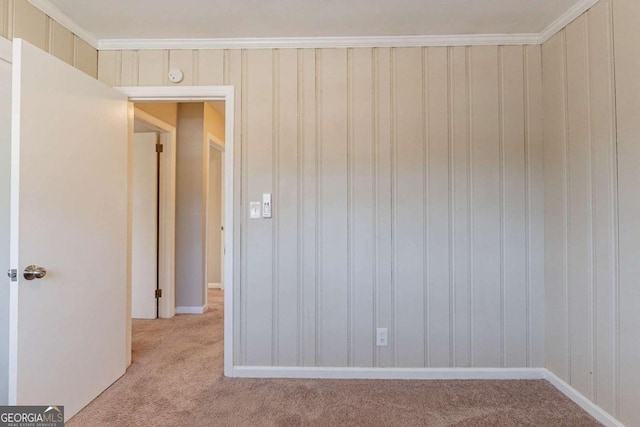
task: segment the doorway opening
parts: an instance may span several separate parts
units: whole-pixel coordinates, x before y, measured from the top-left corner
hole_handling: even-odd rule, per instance
[[[162,225],[162,212],[160,216],[158,241],[162,255],[163,234],[172,232],[175,237],[173,242],[174,254],[173,286],[161,289],[159,317],[171,317],[176,314],[201,314],[206,311],[209,291],[218,292],[224,303],[224,372],[226,376],[233,376],[233,211],[233,166],[234,92],[233,87],[217,86],[213,87],[121,87],[116,89],[128,96],[131,108],[131,123],[146,113],[158,119],[158,115],[149,109],[150,105],[173,104],[187,117],[189,112],[202,109],[215,110],[223,117],[216,131],[205,130],[198,143],[190,144],[183,143],[188,137],[188,132],[177,122],[164,121],[173,129],[162,128],[163,134],[175,135],[172,154],[174,217],[174,228],[170,231]],[[197,292],[203,299],[188,299],[195,295],[184,292],[184,283],[196,284]],[[128,317],[128,358],[131,354],[131,311]],[[133,160],[135,128],[131,125],[130,153]],[[133,249],[133,236],[136,230],[132,230],[129,250]],[[159,194],[162,201],[163,182],[161,177]],[[128,294],[131,302],[133,287],[130,282]],[[160,259],[158,277],[162,276],[162,263]],[[164,176],[163,167],[161,162],[159,175]],[[166,316],[163,315],[163,306],[167,307]],[[189,276],[196,272],[196,281]],[[152,130],[162,138],[157,128]],[[134,178],[134,171],[130,169],[130,177]],[[140,126],[141,131],[150,130]]]
[[[137,107],[134,110],[134,131],[130,151],[132,166],[131,189],[132,208],[131,277],[131,317],[141,319],[170,318],[175,314],[174,296],[175,288],[175,193],[176,171],[176,127]]]

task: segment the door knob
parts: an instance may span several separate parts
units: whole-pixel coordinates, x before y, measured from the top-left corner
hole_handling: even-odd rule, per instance
[[[31,266],[26,267],[23,274],[24,278],[27,280],[41,279],[45,277],[47,273],[46,269],[44,267],[40,267],[33,265],[29,265]]]

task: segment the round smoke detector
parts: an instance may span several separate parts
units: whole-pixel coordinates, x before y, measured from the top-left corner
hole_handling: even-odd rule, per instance
[[[184,78],[184,74],[181,69],[171,69],[168,75],[170,81],[174,83],[178,83],[182,82]]]

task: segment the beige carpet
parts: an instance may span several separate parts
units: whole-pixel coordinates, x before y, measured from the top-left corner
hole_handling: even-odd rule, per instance
[[[71,420],[69,426],[298,426],[302,425],[329,426],[581,426],[598,425],[592,418],[545,381],[389,381],[357,380],[269,380],[224,378],[222,371],[223,362],[222,291],[209,290],[209,311],[204,315],[181,315],[169,320],[135,321],[133,328],[133,364],[125,375]]]

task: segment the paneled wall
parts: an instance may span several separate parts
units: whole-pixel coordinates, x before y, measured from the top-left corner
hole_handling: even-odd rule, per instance
[[[8,39],[21,38],[59,58],[92,76],[97,78],[97,50],[34,6],[26,0],[0,0],[0,36]]]
[[[179,67],[185,72],[184,85],[227,84],[236,87],[235,173],[236,238],[235,329],[235,362],[242,365],[439,367],[444,366],[544,366],[543,206],[543,154],[541,124],[541,47],[488,47],[190,51],[100,51],[99,78],[113,86],[166,85],[168,68]],[[274,216],[272,220],[248,220],[249,201],[259,201],[266,192],[273,192]],[[375,347],[375,328],[389,327],[389,347]]]
[[[587,397],[627,425],[639,425],[640,413],[637,405],[639,346],[638,319],[638,261],[637,256],[639,220],[638,197],[639,131],[638,127],[640,88],[637,83],[640,66],[637,59],[637,48],[639,41],[640,9],[637,2],[602,0],[543,45],[546,233],[546,333],[547,367]]]
[[[614,353],[620,362],[614,377],[614,384],[618,384],[617,401],[619,419],[628,426],[640,426],[640,405],[638,405],[638,390],[640,390],[640,370],[638,364],[640,360],[640,282],[640,167],[640,64],[640,56],[637,51],[640,44],[640,2],[628,0],[614,0],[614,21],[616,85],[617,127],[619,162],[618,170],[619,184],[619,281],[618,294],[615,300],[617,313],[613,325],[619,325],[617,345]]]

